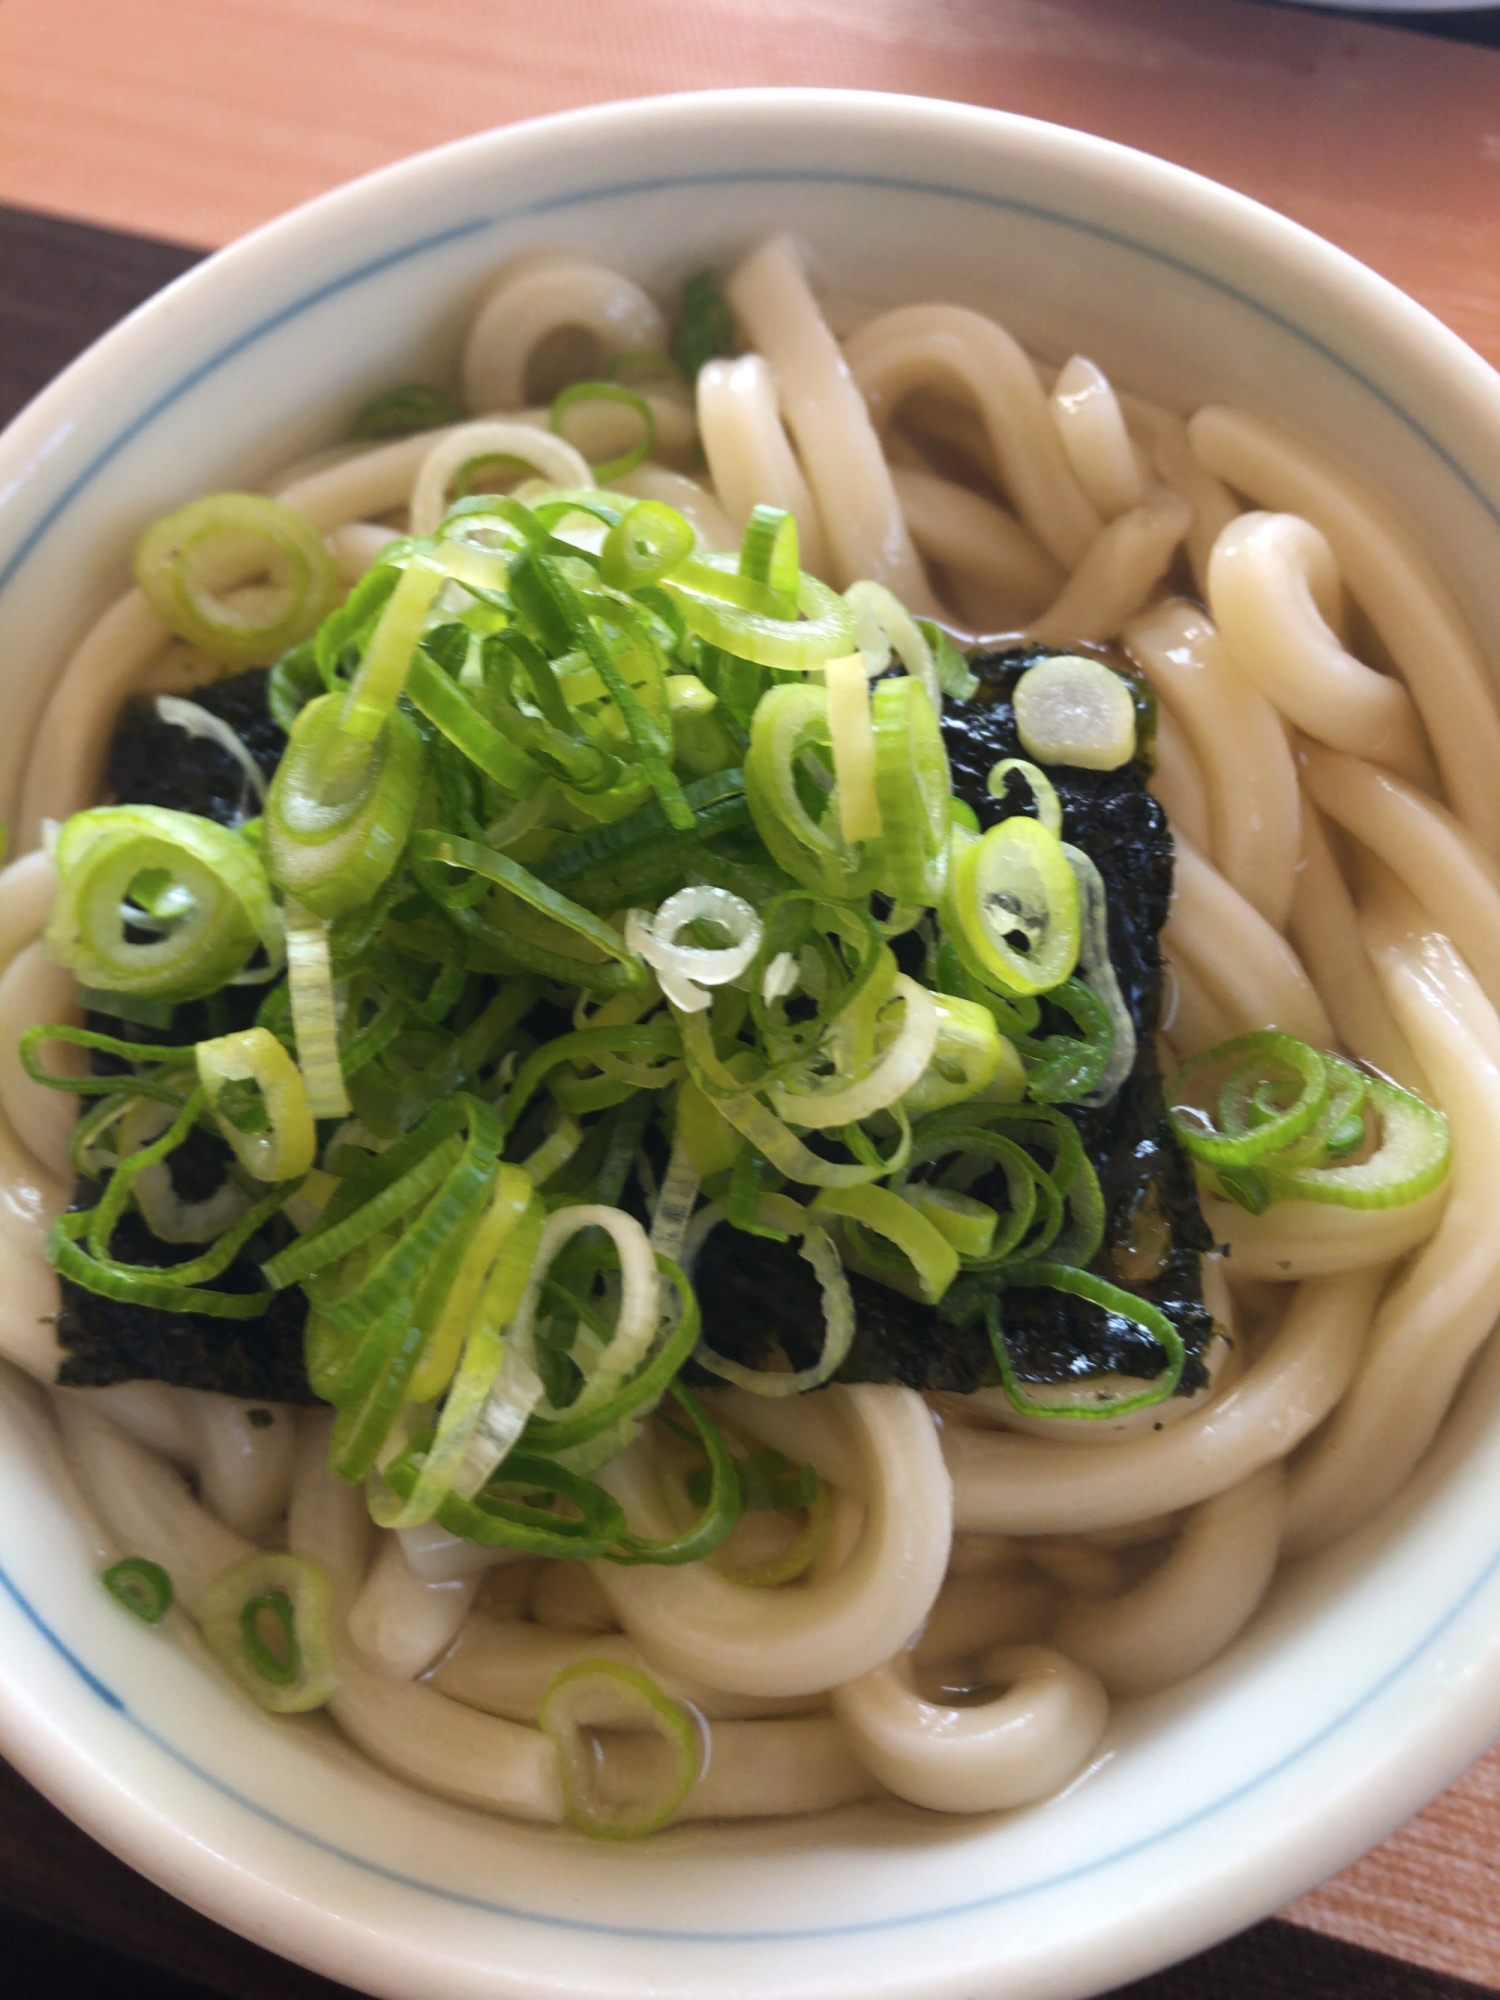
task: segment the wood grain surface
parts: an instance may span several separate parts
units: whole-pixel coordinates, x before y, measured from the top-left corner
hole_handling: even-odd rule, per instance
[[[1430,307],[1489,358],[1500,363],[1500,52],[1245,0],[545,0],[58,0],[7,0],[0,8],[0,194],[13,203],[186,245],[217,245],[324,188],[419,148],[522,117],[626,95],[728,85],[805,83],[908,91],[992,105],[1082,126],[1183,163],[1263,199],[1354,252]],[[1442,1799],[1372,1854],[1286,1913],[1296,1923],[1500,1990],[1500,1752],[1494,1752]],[[75,345],[110,319],[111,281],[136,268],[127,249],[78,231],[74,250],[99,276],[96,318],[71,321]],[[7,336],[33,370],[69,358],[43,286]],[[1332,1993],[1332,1972],[1259,1992]]]
[[[497,123],[613,97],[723,85],[804,83],[915,92],[1011,109],[1081,126],[1161,154],[1258,196],[1344,245],[1417,296],[1491,358],[1500,359],[1500,55],[1317,14],[1229,0],[601,0],[86,0],[8,0],[0,9],[0,186],[14,202],[190,243],[218,244],[332,184],[411,152]]]

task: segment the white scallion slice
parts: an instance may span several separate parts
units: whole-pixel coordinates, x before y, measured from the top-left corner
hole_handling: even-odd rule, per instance
[[[326,924],[288,896],[285,905],[287,966],[291,1014],[308,1107],[314,1118],[346,1117],[351,1109],[338,1052],[338,1025]]]
[[[1112,1100],[1134,1067],[1137,1050],[1136,1028],[1123,997],[1109,953],[1106,888],[1096,863],[1083,851],[1066,843],[1062,850],[1078,882],[1080,906],[1079,974],[1108,1010],[1115,1035],[1109,1060],[1098,1085],[1079,1101],[1088,1106],[1102,1106]]]
[[[245,788],[241,795],[241,818],[250,816],[243,810],[249,794],[253,793],[263,808],[267,795],[267,784],[257,762],[237,732],[225,721],[200,704],[184,698],[164,694],[156,697],[155,708],[159,719],[186,732],[189,736],[214,742],[235,760],[244,774]]]
[[[1058,655],[1026,669],[1015,686],[1013,703],[1018,735],[1029,756],[1044,764],[1065,764],[1088,769],[1113,770],[1130,761],[1136,750],[1135,706],[1128,685],[1102,662],[1079,655]]]

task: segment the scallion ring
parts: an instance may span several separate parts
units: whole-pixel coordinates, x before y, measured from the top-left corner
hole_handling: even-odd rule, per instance
[[[697,1777],[704,1753],[691,1713],[671,1698],[643,1671],[609,1659],[583,1659],[561,1670],[547,1686],[539,1708],[539,1727],[558,1750],[567,1821],[576,1831],[597,1839],[632,1839],[660,1829],[680,1809]]]
[[[324,1705],[336,1690],[331,1638],[332,1600],[327,1576],[315,1564],[284,1553],[261,1553],[230,1570],[210,1585],[204,1596],[201,1619],[204,1638],[240,1688],[264,1708],[280,1714],[305,1712]],[[267,1617],[273,1622],[269,1637],[266,1630]]]
[[[326,541],[305,515],[273,499],[247,493],[224,493],[197,500],[153,523],[135,550],[135,575],[143,593],[175,633],[219,661],[244,666],[268,663],[314,631],[333,604],[338,584],[336,564]]]
[[[593,478],[599,484],[622,478],[651,455],[656,441],[656,419],[650,403],[643,395],[617,381],[584,381],[567,385],[553,400],[549,415],[549,426],[554,434],[566,438],[565,420],[569,410],[583,403],[606,402],[623,407],[641,418],[642,432],[637,444],[615,458],[594,466]]]

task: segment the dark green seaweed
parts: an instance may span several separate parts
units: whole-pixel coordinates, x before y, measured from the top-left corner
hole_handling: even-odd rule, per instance
[[[237,759],[212,739],[194,737],[157,716],[153,698],[137,698],[125,705],[111,747],[105,783],[118,803],[144,804],[195,813],[227,826],[258,816],[259,804]],[[243,741],[268,783],[288,740],[267,707],[266,692],[269,669],[257,668],[193,691],[186,697],[227,723]]]
[[[1108,890],[1110,957],[1139,1038],[1136,1066],[1111,1104],[1097,1109],[1066,1105],[1100,1180],[1106,1211],[1105,1243],[1092,1269],[1158,1305],[1179,1330],[1189,1356],[1178,1393],[1189,1394],[1207,1379],[1202,1358],[1213,1322],[1202,1302],[1199,1254],[1213,1246],[1198,1205],[1192,1169],[1167,1124],[1154,1038],[1161,1004],[1162,968],[1158,938],[1171,899],[1173,851],[1165,814],[1146,789],[1154,721],[1149,698],[1137,689],[1143,755],[1113,773],[1057,765],[1048,770],[1063,810],[1063,837],[1092,856]],[[717,1351],[751,1366],[764,1365],[778,1342],[794,1368],[811,1366],[822,1344],[823,1315],[817,1281],[794,1245],[780,1246],[721,1227],[709,1237],[696,1270],[707,1340]],[[983,1319],[986,1281],[961,1278],[935,1312],[857,1273],[849,1274],[859,1330],[838,1380],[899,1382],[916,1389],[967,1391],[999,1381]],[[1166,1365],[1161,1347],[1137,1325],[1067,1294],[1017,1289],[1005,1293],[1004,1322],[1016,1372],[1022,1380],[1055,1384],[1105,1372],[1149,1380]],[[987,794],[988,772],[1002,758],[1026,755],[1016,733],[1011,695],[1024,668],[1057,649],[1034,646],[976,655],[969,662],[981,685],[971,702],[951,707],[942,722],[955,794],[973,809],[984,829],[1027,807],[1024,796],[998,801]],[[1157,1241],[1164,1254],[1152,1279],[1134,1279],[1120,1266],[1130,1244]],[[1044,1007],[1039,1035],[1069,1032],[1071,1025],[1059,1010]],[[975,1195],[1004,1204],[1004,1180],[974,1186]]]

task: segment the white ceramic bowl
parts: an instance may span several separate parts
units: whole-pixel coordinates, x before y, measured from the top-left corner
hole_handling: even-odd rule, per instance
[[[1500,1359],[1474,1375],[1432,1458],[1392,1510],[1354,1540],[1287,1574],[1237,1647],[1187,1686],[1118,1712],[1097,1764],[1060,1799],[1017,1815],[955,1820],[892,1807],[791,1824],[687,1830],[617,1851],[424,1799],[377,1773],[315,1721],[289,1725],[249,1713],[199,1662],[122,1616],[99,1589],[46,1431],[13,1374],[0,1392],[0,1745],[25,1773],[101,1841],[178,1895],[265,1945],[375,1993],[393,1996],[743,1996],[743,2000],[924,2000],[1093,1994],[1201,1947],[1275,1908],[1379,1838],[1454,1776],[1500,1725]],[[947,297],[992,311],[1045,352],[1088,351],[1124,382],[1186,409],[1208,396],[1238,401],[1326,442],[1392,497],[1440,559],[1479,633],[1500,639],[1500,380],[1430,317],[1363,268],[1285,220],[1185,172],[1086,136],[991,112],[863,94],[745,92],[612,106],[481,136],[380,173],[277,222],[179,281],[69,369],[0,440],[0,657],[6,682],[0,796],[13,791],[44,686],[71,639],[120,585],[140,525],[197,491],[245,483],[331,435],[376,387],[448,366],[487,271],[521,246],[557,241],[587,247],[669,292],[688,272],[788,223],[812,245],[825,288],[874,304]]]

